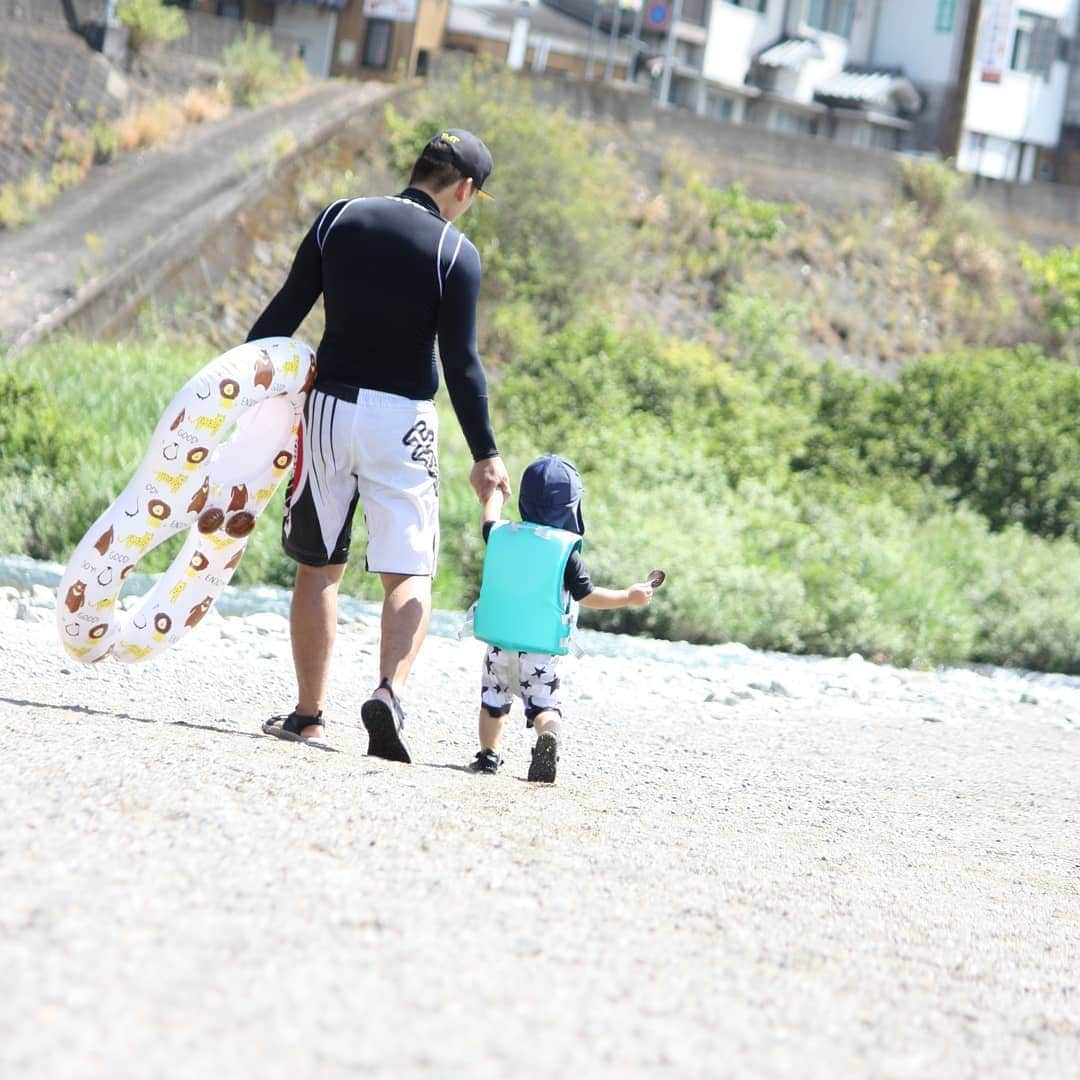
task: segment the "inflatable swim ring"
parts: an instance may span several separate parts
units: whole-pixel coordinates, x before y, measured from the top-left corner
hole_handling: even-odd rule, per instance
[[[141,661],[166,649],[201,621],[234,573],[259,515],[292,464],[303,403],[315,377],[315,356],[309,346],[293,338],[277,337],[248,342],[221,355],[193,376],[171,402],[155,429],[147,453],[128,485],[90,528],[71,557],[57,591],[57,627],[65,649],[74,658],[87,664],[111,655],[121,662]],[[126,612],[115,608],[124,581],[143,555],[185,529],[190,532],[179,554],[137,606]]]

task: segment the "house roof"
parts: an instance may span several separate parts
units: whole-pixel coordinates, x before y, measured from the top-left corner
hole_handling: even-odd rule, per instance
[[[508,41],[514,23],[522,6],[530,6],[529,35],[530,42],[542,37],[559,45],[563,51],[586,54],[591,32],[590,26],[543,3],[524,4],[519,0],[452,0],[447,25],[447,34],[471,35],[494,40]],[[602,64],[606,58],[609,41],[606,33],[597,33],[593,43],[597,62]],[[615,56],[620,63],[625,61],[627,49],[623,40],[616,43]]]
[[[762,51],[756,58],[759,64],[770,67],[797,68],[810,59],[821,59],[824,55],[820,46],[816,41],[800,38],[791,38],[780,42]]]
[[[271,3],[295,3],[340,11],[344,9],[349,0],[270,0]]]
[[[922,104],[922,96],[906,77],[886,72],[868,72],[844,71],[833,76],[814,90],[817,97],[888,107],[895,106],[906,112],[918,112]]]

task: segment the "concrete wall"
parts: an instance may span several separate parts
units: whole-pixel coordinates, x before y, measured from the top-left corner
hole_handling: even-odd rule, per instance
[[[655,109],[647,93],[607,83],[568,78],[533,78],[535,98],[552,107],[562,106],[573,115],[612,121],[625,126],[631,143],[643,161],[659,165],[665,152],[679,144],[691,148],[696,159],[719,182],[743,181],[756,195],[782,200],[798,200],[826,210],[844,211],[891,200],[897,189],[902,155],[880,150],[844,146],[828,140],[787,134],[700,117],[683,110]],[[1062,243],[1080,246],[1080,190],[1049,183],[1018,184],[984,180],[971,185],[969,197],[987,207],[1004,228],[1042,248]]]

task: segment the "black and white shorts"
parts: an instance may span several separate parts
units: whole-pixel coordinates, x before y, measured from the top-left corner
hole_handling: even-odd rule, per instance
[[[342,388],[344,395],[357,394],[354,400],[315,388],[308,395],[299,434],[295,469],[286,498],[282,540],[285,552],[299,563],[311,566],[340,565],[348,561],[353,517],[358,500],[362,505],[367,529],[366,567],[371,572],[410,575],[434,575],[439,541],[437,413],[431,400],[414,400],[379,391]]]
[[[559,656],[546,654],[508,651],[490,645],[485,652],[482,673],[481,705],[493,716],[501,716],[509,712],[515,696],[520,696],[524,704],[527,726],[532,726],[532,721],[538,713],[549,710],[562,715],[558,666]]]

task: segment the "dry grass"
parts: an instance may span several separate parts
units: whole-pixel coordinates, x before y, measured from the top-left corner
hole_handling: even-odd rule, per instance
[[[120,151],[130,151],[141,147],[162,145],[175,137],[186,125],[183,112],[178,103],[162,98],[143,105],[129,113],[119,121],[117,127]]]
[[[193,124],[216,121],[228,113],[231,107],[231,102],[228,91],[223,83],[218,83],[212,90],[194,88],[188,91],[180,103],[181,110],[187,122]]]

